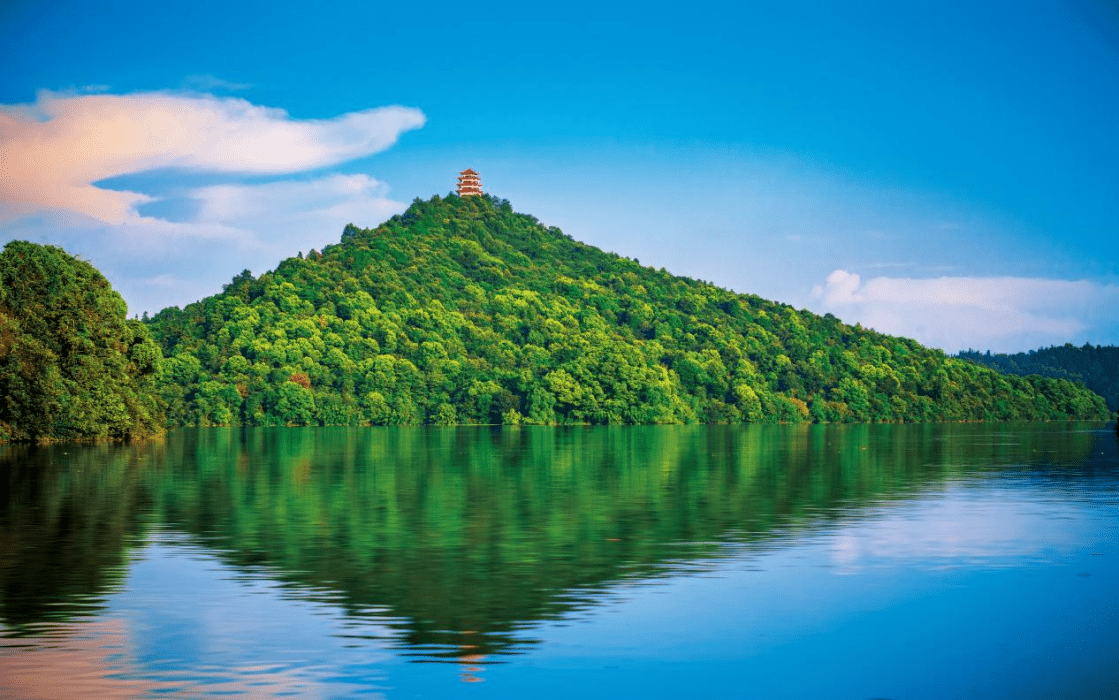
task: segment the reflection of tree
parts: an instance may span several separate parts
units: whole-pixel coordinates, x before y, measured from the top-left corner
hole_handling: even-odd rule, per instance
[[[108,586],[145,509],[168,527],[188,532],[236,567],[266,567],[270,574],[303,588],[335,592],[352,616],[391,620],[408,652],[424,658],[451,658],[474,668],[529,642],[530,626],[590,603],[591,591],[626,577],[656,576],[686,560],[717,555],[720,541],[749,542],[779,537],[782,532],[831,520],[863,505],[905,498],[951,476],[997,464],[1027,464],[1040,454],[1084,457],[1094,437],[1062,426],[741,426],[538,429],[274,429],[180,431],[169,435],[165,445],[68,449],[102,451],[78,462],[109,461],[105,486],[81,485],[93,468],[57,464],[36,489],[12,490],[1,526],[27,540],[18,551],[35,552],[34,534],[63,531],[88,554],[57,565],[91,572],[86,588],[54,589],[53,597],[81,598]],[[16,527],[10,514],[33,512],[35,499],[76,509],[66,525]],[[5,621],[46,616],[45,607],[12,609],[7,595],[23,563],[4,560]],[[143,461],[162,462],[162,469],[142,469]]]
[[[144,473],[161,452],[162,440],[136,445],[0,445],[0,622],[10,627],[13,634],[34,633],[37,625],[95,613],[100,607],[100,595],[119,582],[126,562],[126,552],[142,531],[150,484]]]

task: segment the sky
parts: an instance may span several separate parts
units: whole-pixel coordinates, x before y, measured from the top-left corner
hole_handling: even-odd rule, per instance
[[[261,275],[284,258],[337,242],[346,223],[372,228],[414,200],[453,191],[459,170],[479,170],[485,190],[579,240],[651,265],[943,348],[1016,352],[1056,344],[1119,344],[1119,3],[1104,0],[987,2],[588,3],[307,3],[198,0],[170,11],[152,2],[4,0],[0,7],[0,243],[18,239],[58,245],[98,266],[137,315],[211,296],[244,268]]]

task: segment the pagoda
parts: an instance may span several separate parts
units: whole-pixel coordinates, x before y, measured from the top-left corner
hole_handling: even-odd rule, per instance
[[[458,194],[460,197],[471,196],[480,196],[483,194],[480,178],[478,173],[468,168],[460,173],[458,180]]]

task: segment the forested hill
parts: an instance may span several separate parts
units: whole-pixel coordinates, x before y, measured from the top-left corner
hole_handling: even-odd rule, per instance
[[[1047,377],[1067,379],[1083,383],[1089,389],[1103,397],[1110,411],[1119,410],[1119,347],[1085,345],[1081,347],[1066,344],[1015,354],[1001,354],[981,353],[973,350],[959,353],[959,357],[1009,374],[1022,375],[1036,374]]]
[[[912,421],[1106,418],[1103,399],[1069,382],[1047,378],[1007,376],[897,338],[657,270],[583,244],[492,197],[450,197],[415,202],[407,211],[370,230],[347,226],[338,245],[287,260],[255,280],[247,271],[233,280],[222,293],[186,307],[163,310],[149,324],[165,350],[164,390],[171,424],[252,424],[654,423],[768,421]]]

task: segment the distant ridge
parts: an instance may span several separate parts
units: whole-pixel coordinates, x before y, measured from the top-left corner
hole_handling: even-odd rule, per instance
[[[1090,390],[1103,397],[1110,411],[1119,410],[1119,346],[1094,346],[1087,343],[1079,348],[1070,344],[1049,347],[1016,354],[1000,354],[982,353],[972,350],[959,353],[958,357],[1006,373],[1020,375],[1038,375],[1053,378],[1060,378],[1082,383]]]
[[[919,345],[787,306],[654,269],[576,241],[492,196],[451,196],[415,201],[407,211],[370,230],[347,225],[339,244],[293,258],[255,279],[246,270],[217,294],[181,309],[165,309],[148,322],[166,357],[163,392],[173,425],[313,425],[515,423],[553,424],[608,423],[919,421],[1101,419],[1108,415],[1101,398],[1067,380],[1008,376]]]

